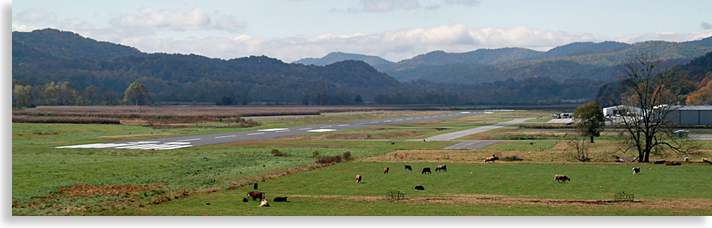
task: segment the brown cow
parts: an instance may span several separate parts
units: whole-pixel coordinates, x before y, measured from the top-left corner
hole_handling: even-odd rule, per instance
[[[385,167],[384,172],[384,174],[388,174],[389,168],[390,167]]]
[[[247,195],[248,197],[252,197],[254,202],[257,198],[263,199],[266,198],[265,193],[263,192],[255,191],[251,191],[253,192],[248,192]]]
[[[679,162],[667,162],[666,165],[668,166],[672,166],[681,165],[681,163]]]
[[[357,183],[360,183],[361,179],[361,175],[357,175],[356,177],[357,181]]]
[[[405,165],[405,169],[408,170],[412,171],[412,167],[409,165]]]
[[[422,170],[421,174],[423,174],[427,173],[432,174],[430,167],[426,167]]]
[[[555,175],[555,181],[558,182],[563,183],[568,180],[569,181],[570,181],[572,180],[568,177],[564,175]]]

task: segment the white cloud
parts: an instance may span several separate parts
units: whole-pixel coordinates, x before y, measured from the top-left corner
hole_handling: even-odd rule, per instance
[[[686,41],[697,40],[705,38],[712,36],[712,30],[700,30],[702,31],[690,32],[686,33],[666,32],[658,32],[632,35],[614,39],[619,42],[632,43],[641,42],[653,40],[661,40],[677,42],[682,42]]]
[[[21,21],[26,22],[44,22],[42,21],[51,22],[56,22],[57,18],[56,14],[50,13],[49,13],[43,8],[31,8],[33,9],[28,9],[16,15],[16,18]]]
[[[184,31],[189,30],[223,30],[231,32],[239,32],[247,26],[245,22],[239,21],[231,16],[214,17],[209,15],[202,9],[198,8],[188,11],[179,10],[173,11],[169,10],[157,11],[151,8],[142,8],[139,15],[128,15],[112,20],[111,24],[118,27],[125,27],[129,28],[144,27],[152,28],[158,30]]]
[[[492,28],[484,28],[472,29],[460,24],[455,24],[424,28],[406,29],[367,34],[362,33],[343,35],[324,34],[316,36],[306,36],[275,38],[257,38],[244,35],[233,38],[212,37],[183,40],[155,37],[149,37],[122,39],[121,44],[136,47],[146,52],[191,53],[226,59],[243,57],[251,55],[264,55],[290,62],[307,57],[320,57],[334,51],[338,51],[380,56],[393,61],[397,61],[436,50],[443,50],[449,52],[465,52],[483,48],[522,47],[541,50],[577,41],[603,41],[599,38],[590,34],[570,34],[536,30],[523,26],[519,26],[506,29]]]
[[[22,25],[18,24],[12,23],[12,31],[15,31],[28,32],[39,29],[41,29],[41,28],[33,26]]]
[[[348,11],[351,12],[386,12],[398,9],[405,10],[411,10],[415,9],[420,8],[420,3],[416,0],[361,0],[361,5],[359,9],[349,8]]]
[[[445,0],[445,4],[448,5],[458,5],[473,6],[477,5],[481,2],[478,0]]]

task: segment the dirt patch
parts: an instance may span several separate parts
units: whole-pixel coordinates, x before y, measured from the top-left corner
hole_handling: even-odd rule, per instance
[[[445,196],[439,197],[406,197],[399,202],[420,203],[460,203],[471,204],[490,203],[513,204],[540,205],[555,206],[603,206],[655,208],[680,209],[708,209],[712,208],[712,199],[681,199],[669,200],[665,199],[651,200],[620,201],[606,200],[582,200],[560,199],[542,199],[520,198],[512,198],[499,195],[456,194],[446,194]],[[290,197],[317,198],[338,198],[359,201],[391,201],[384,196],[348,196],[326,195],[294,195]]]
[[[128,193],[155,189],[158,187],[152,186],[138,186],[129,184],[123,185],[99,186],[90,185],[86,184],[82,185],[78,184],[72,187],[68,187],[57,190],[57,193],[61,195],[67,195],[73,197],[92,195],[120,195]]]
[[[359,161],[366,162],[445,162],[443,161],[462,163],[482,163],[486,158],[492,154],[491,152],[476,152],[468,150],[400,150],[376,156],[358,159]]]

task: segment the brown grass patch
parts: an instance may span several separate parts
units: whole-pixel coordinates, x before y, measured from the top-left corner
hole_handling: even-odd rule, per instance
[[[364,162],[445,162],[468,163],[482,163],[487,157],[491,156],[492,152],[481,152],[469,150],[400,150],[372,157],[360,158],[359,161]]]
[[[82,185],[78,184],[74,186],[62,188],[56,191],[58,194],[63,195],[74,197],[92,195],[111,195],[115,196],[133,192],[136,192],[150,190],[159,188],[155,186],[138,186],[129,184],[123,185],[99,186],[84,184]]]
[[[493,203],[508,204],[516,204],[558,206],[587,206],[630,207],[670,209],[708,209],[712,208],[712,199],[660,199],[648,200],[646,199],[631,201],[595,200],[548,199],[522,198],[515,198],[497,195],[458,194],[445,194],[444,196],[438,197],[406,197],[400,202],[421,203],[450,203],[473,204]],[[384,196],[350,196],[328,195],[294,195],[290,197],[315,198],[338,198],[359,201],[390,201]]]

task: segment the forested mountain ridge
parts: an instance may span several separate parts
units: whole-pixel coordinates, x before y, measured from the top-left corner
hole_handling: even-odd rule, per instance
[[[107,56],[92,58],[82,57],[101,54],[105,49],[112,53],[123,53],[112,49],[127,50],[124,46],[87,39],[70,32],[41,44],[15,39],[15,35],[42,35],[36,32],[26,33],[13,32],[12,55],[13,107],[30,107],[36,105],[74,105],[121,104],[123,93],[133,83],[140,83],[146,87],[154,101],[193,101],[235,104],[245,104],[251,101],[268,102],[295,102],[312,105],[343,104],[353,104],[362,101],[374,101],[379,104],[444,104],[451,105],[474,104],[554,104],[584,98],[593,99],[604,81],[600,78],[591,78],[587,76],[593,74],[613,75],[611,68],[583,64],[575,61],[559,60],[535,61],[526,57],[531,51],[514,48],[505,51],[521,53],[520,60],[490,64],[472,64],[467,62],[484,61],[465,55],[455,55],[462,63],[455,65],[432,65],[428,68],[410,69],[428,75],[457,78],[452,82],[445,82],[418,80],[400,82],[362,61],[342,61],[323,66],[288,63],[265,56],[253,56],[226,60],[194,55],[156,53],[152,54],[140,53],[134,55],[112,54],[113,58]],[[80,47],[85,52],[74,55],[52,52],[82,41],[89,43]],[[573,48],[559,52],[566,57],[587,55]],[[510,58],[497,55],[496,49],[469,53],[484,53],[499,59]],[[483,83],[465,84],[461,82],[479,80]],[[603,49],[597,54],[619,51]],[[574,75],[569,69],[578,69]],[[495,77],[507,79],[490,80]],[[36,40],[41,38],[29,37]]]
[[[121,57],[144,54],[135,48],[122,45],[98,41],[83,37],[75,33],[66,31],[62,31],[55,29],[48,28],[40,30],[35,30],[31,32],[12,32],[13,52],[16,45],[23,45],[48,52],[52,56],[71,59],[72,58],[80,59],[84,58],[104,60],[109,60]]]
[[[254,56],[225,60],[196,55],[168,54],[163,53],[149,54],[130,51],[135,49],[81,37],[73,33],[54,30],[41,30],[28,33],[13,32],[12,69],[13,84],[47,87],[51,82],[66,82],[78,93],[93,85],[101,93],[108,91],[123,92],[133,82],[143,83],[150,92],[155,94],[156,99],[164,101],[194,101],[207,102],[219,100],[223,96],[231,97],[236,101],[241,96],[249,95],[255,101],[302,102],[305,96],[315,96],[319,94],[354,98],[357,94],[370,101],[376,94],[387,94],[403,86],[391,77],[374,69],[369,65],[361,61],[345,61],[324,66],[320,66],[284,63],[280,60],[263,56]],[[51,35],[57,32],[62,34],[49,36],[56,39],[42,38],[48,31]],[[77,45],[79,50],[65,51],[54,51],[69,49]],[[97,57],[99,53],[105,53],[104,57]],[[27,40],[40,40],[31,42]]]

